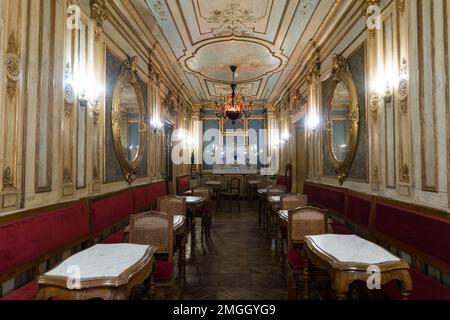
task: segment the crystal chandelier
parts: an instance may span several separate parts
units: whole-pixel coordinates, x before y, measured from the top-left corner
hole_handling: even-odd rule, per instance
[[[231,85],[232,93],[224,98],[221,97],[220,101],[216,101],[216,116],[220,118],[228,119],[232,120],[233,125],[235,124],[236,120],[240,120],[243,116],[250,117],[253,110],[252,101],[248,105],[246,110],[245,106],[246,102],[244,98],[240,93],[236,94],[237,85],[235,81],[235,75],[237,70],[237,66],[231,66],[230,69],[232,72],[232,78],[233,80]]]

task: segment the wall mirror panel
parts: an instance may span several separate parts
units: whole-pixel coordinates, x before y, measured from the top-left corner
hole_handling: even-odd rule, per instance
[[[328,102],[328,110],[325,133],[326,137],[326,143],[333,166],[340,184],[342,185],[349,173],[350,168],[354,158],[358,141],[359,119],[359,109],[357,91],[350,68],[346,60],[342,56],[334,55],[330,84]]]
[[[129,58],[123,63],[122,72],[116,83],[113,100],[112,124],[113,130],[114,143],[124,176],[127,182],[131,184],[136,178],[136,170],[143,158],[145,152],[146,136],[146,127],[144,102],[138,81],[135,64],[135,58]]]

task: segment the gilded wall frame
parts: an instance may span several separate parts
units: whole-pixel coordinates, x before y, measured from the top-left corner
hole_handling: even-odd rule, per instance
[[[325,141],[333,168],[337,176],[338,181],[342,185],[348,176],[357,148],[359,127],[359,119],[360,113],[356,86],[347,60],[343,57],[339,55],[334,55],[332,68],[330,78],[329,89],[329,93],[327,101],[328,107],[328,112],[326,116]],[[348,151],[344,160],[339,161],[335,155],[332,145],[332,129],[331,114],[332,110],[331,106],[334,93],[336,87],[340,82],[344,83],[349,90],[351,99],[348,116],[349,126],[348,132],[349,136],[349,142]]]
[[[138,79],[135,61],[136,57],[125,59],[122,67],[122,71],[116,83],[113,96],[112,115],[112,125],[113,139],[116,152],[125,179],[130,185],[136,178],[136,169],[142,161],[145,153],[146,135],[147,128],[146,127],[145,110],[144,101]],[[121,141],[120,112],[120,97],[122,86],[127,83],[130,84],[134,89],[138,100],[140,115],[139,121],[140,125],[139,136],[139,149],[136,158],[131,161],[127,159]]]

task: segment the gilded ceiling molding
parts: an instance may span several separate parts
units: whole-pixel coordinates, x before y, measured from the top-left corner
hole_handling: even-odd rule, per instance
[[[175,104],[173,100],[173,95],[172,91],[169,90],[169,92],[166,96],[163,102],[163,107],[165,107],[168,113],[171,117],[175,117],[177,112],[178,107],[179,106]]]
[[[106,19],[106,5],[105,0],[90,0],[91,18],[92,19],[96,21],[95,40],[99,42],[103,28],[103,24]]]
[[[14,180],[11,168],[10,167],[6,167],[4,170],[3,175],[3,189],[7,189],[14,188]]]
[[[219,28],[215,28],[213,34],[218,37],[225,36],[251,36],[254,31],[251,27],[248,26],[249,23],[255,23],[265,18],[265,16],[261,17],[255,17],[253,10],[245,10],[241,9],[241,4],[234,2],[224,4],[223,10],[216,9],[209,13],[212,14],[205,19],[207,24],[220,24]]]
[[[397,0],[397,8],[400,14],[400,15],[404,15],[404,14],[406,10],[406,0]]]
[[[6,67],[7,85],[7,93],[10,103],[11,103],[15,96],[17,91],[17,84],[20,78],[20,74],[21,70],[20,65],[20,61],[18,49],[18,46],[14,32],[12,32],[8,39],[8,44],[6,58],[5,63]]]

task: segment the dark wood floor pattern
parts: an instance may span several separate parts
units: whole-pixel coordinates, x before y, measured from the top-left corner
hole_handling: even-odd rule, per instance
[[[219,211],[214,215],[211,239],[207,242],[200,240],[200,220],[197,224],[196,241],[192,244],[190,240],[187,246],[187,264],[186,269],[187,275],[184,287],[181,281],[177,281],[175,299],[192,300],[265,300],[271,299],[280,300],[287,299],[287,282],[282,276],[281,264],[277,263],[272,245],[267,242],[264,234],[258,226],[258,220],[256,204],[242,203],[240,214],[235,208],[232,213]]]

